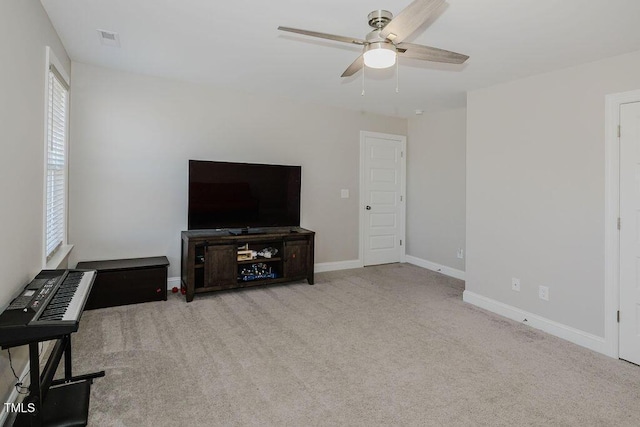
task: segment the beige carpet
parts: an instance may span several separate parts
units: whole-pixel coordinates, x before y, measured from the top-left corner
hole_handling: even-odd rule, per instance
[[[79,333],[73,335],[75,374],[105,368],[107,377],[96,380],[92,389],[90,420],[91,426],[274,426],[471,425],[640,426],[640,367],[615,360],[461,302],[464,283],[411,265],[393,265],[317,274],[315,287],[302,283],[199,295],[188,305],[181,296],[171,295],[168,301],[90,311],[84,313]]]

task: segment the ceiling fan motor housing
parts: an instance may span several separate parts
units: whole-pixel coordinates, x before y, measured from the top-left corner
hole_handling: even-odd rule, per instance
[[[368,23],[372,28],[381,29],[391,21],[393,17],[392,13],[386,10],[376,10],[368,14]]]

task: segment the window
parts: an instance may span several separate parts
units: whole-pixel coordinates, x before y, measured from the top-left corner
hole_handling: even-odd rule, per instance
[[[49,65],[47,81],[46,146],[46,153],[45,157],[46,167],[45,237],[45,257],[48,262],[53,256],[66,242],[66,202],[67,142],[69,93],[68,80],[65,76],[60,66],[56,67],[57,61],[51,52],[47,50],[49,57]]]

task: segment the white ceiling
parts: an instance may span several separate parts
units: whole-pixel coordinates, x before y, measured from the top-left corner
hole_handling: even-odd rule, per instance
[[[412,0],[245,0],[223,1],[201,0],[41,0],[72,60],[127,71],[167,77],[340,107],[409,118],[418,109],[428,111],[465,106],[465,91],[634,51],[640,49],[640,0],[449,0],[436,20],[424,26],[407,40],[469,55],[470,59],[462,66],[403,59],[399,66],[399,90],[397,94],[395,68],[386,70],[367,70],[365,74],[365,96],[361,96],[362,72],[346,79],[339,76],[359,54],[361,47],[277,31],[280,25],[364,39],[368,31],[367,14],[375,9],[386,9],[397,15]],[[119,32],[121,48],[101,45],[96,29]]]

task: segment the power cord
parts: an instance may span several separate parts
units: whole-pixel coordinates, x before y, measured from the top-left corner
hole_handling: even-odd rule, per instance
[[[24,375],[21,379],[16,373],[12,363],[12,358],[11,354],[10,349],[7,349],[9,361],[10,368],[14,376],[17,381],[15,385],[16,390],[20,395],[25,395],[29,393],[29,387],[23,386],[23,382],[26,377],[30,372],[30,368]],[[39,343],[39,357],[42,351],[42,343]]]

